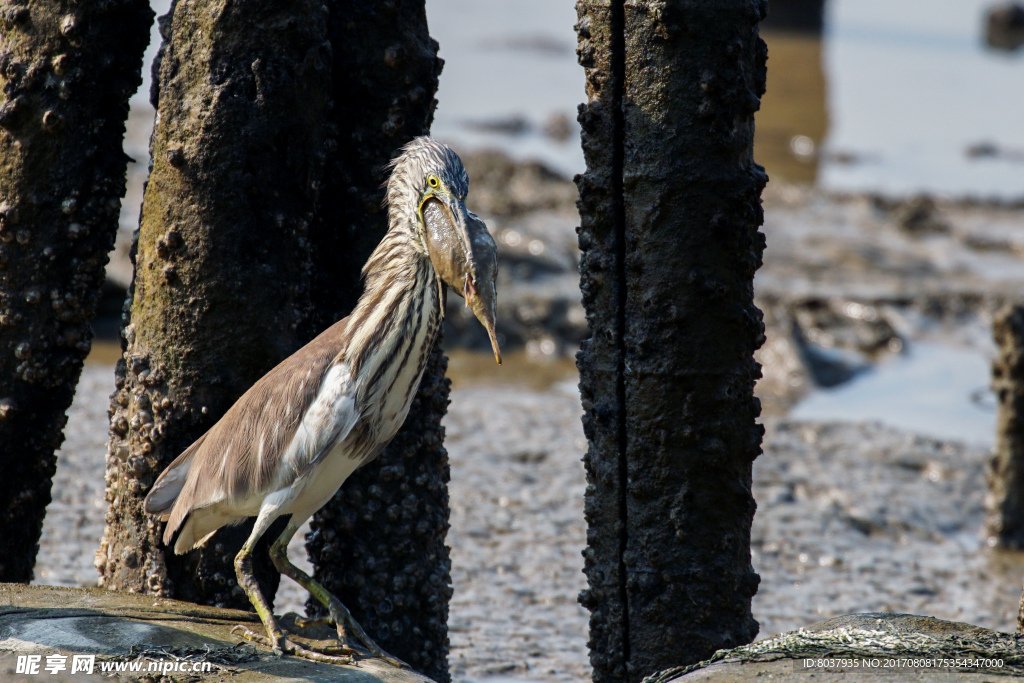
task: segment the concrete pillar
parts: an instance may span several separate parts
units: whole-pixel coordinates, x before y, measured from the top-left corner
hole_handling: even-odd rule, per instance
[[[989,490],[986,499],[986,530],[990,545],[1017,550],[1024,549],[1024,306],[1009,306],[996,313],[993,323],[993,332],[998,354],[993,364],[992,387],[998,397],[996,447],[987,474]]]
[[[156,477],[181,452],[212,426],[255,381],[302,345],[310,313],[312,266],[310,227],[322,170],[331,50],[326,36],[326,7],[309,0],[279,6],[256,0],[179,0],[160,22],[164,39],[153,96],[158,118],[151,142],[152,164],[133,256],[135,275],[124,320],[123,355],[116,370],[117,389],[111,400],[111,436],[107,461],[107,525],[97,561],[101,585],[115,589],[162,595],[209,605],[252,609],[236,578],[233,562],[253,523],[223,529],[202,548],[178,557],[161,542],[162,526],[143,511],[143,501]],[[280,580],[265,549],[276,537],[272,527],[258,547],[254,570],[270,601]]]
[[[582,0],[577,3],[580,63],[586,68],[588,101],[580,112],[587,172],[577,179],[580,195],[581,288],[592,334],[578,355],[586,437],[588,547],[584,558],[589,584],[580,601],[591,610],[591,655],[595,682],[637,681],[658,670],[699,661],[717,649],[751,642],[758,630],[749,608],[759,580],[750,562],[750,528],[755,507],[751,492],[751,464],[759,454],[763,428],[755,422],[761,409],[752,391],[761,371],[752,354],[764,341],[761,313],[753,304],[753,277],[764,247],[760,194],[768,178],[752,158],[753,118],[764,90],[766,50],[757,33],[766,3],[747,0]]]
[[[27,2],[0,0],[0,473],[0,582],[31,582],[59,446],[82,366],[91,346],[93,322],[110,250],[114,244],[128,158],[122,151],[129,99],[141,82],[142,57],[153,15],[145,0],[113,0],[78,3],[55,0]]]

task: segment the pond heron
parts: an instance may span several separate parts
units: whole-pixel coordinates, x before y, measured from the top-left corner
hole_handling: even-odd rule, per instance
[[[286,548],[296,530],[331,498],[354,469],[374,459],[395,435],[409,411],[442,319],[447,285],[460,295],[487,331],[497,363],[501,362],[495,327],[497,249],[483,222],[465,208],[469,180],[460,158],[448,146],[423,136],[407,144],[391,165],[387,186],[388,230],[362,270],[365,288],[353,311],[258,380],[211,429],[180,454],[155,482],[145,501],[145,510],[166,521],[163,539],[179,555],[203,544],[220,528],[256,516],[255,527],[234,561],[238,580],[257,612],[270,640],[247,630],[246,637],[271,645],[276,653],[292,652],[315,659],[323,656],[286,639],[252,573],[252,553],[256,543],[278,517],[289,516],[287,526],[271,546],[270,555],[278,571],[296,581],[325,606],[346,652],[352,636],[376,656],[401,664],[382,650],[363,630],[337,598],[287,559]]]

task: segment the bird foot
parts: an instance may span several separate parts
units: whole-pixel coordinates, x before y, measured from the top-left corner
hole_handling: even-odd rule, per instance
[[[267,636],[256,632],[242,625],[237,625],[231,630],[232,634],[240,635],[243,639],[272,649],[275,655],[280,656],[287,654],[313,661],[338,665],[349,665],[356,664],[352,655],[357,651],[345,645],[312,646],[307,647],[285,638],[283,634],[278,639],[272,639]]]
[[[295,616],[294,623],[297,628],[304,629],[320,626],[335,626],[334,621],[330,616],[314,618],[310,618],[299,616]]]
[[[413,669],[408,664],[383,650],[362,628],[350,614],[344,606],[339,603],[337,607],[333,606],[329,607],[330,614],[323,617],[309,619],[301,617],[297,617],[294,622],[297,628],[327,625],[336,627],[339,642],[346,645],[354,641],[373,656],[401,669]]]

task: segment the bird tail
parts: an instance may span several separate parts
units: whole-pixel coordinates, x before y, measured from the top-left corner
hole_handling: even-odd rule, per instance
[[[182,520],[176,520],[172,518],[165,530],[164,543],[169,546],[173,544],[174,554],[182,554],[202,545],[218,530],[223,526],[243,522],[245,518],[238,518],[220,513],[215,506],[190,511]],[[180,525],[180,531],[174,539],[174,535]]]
[[[206,438],[205,434],[183,452],[162,472],[146,497],[144,504],[145,512],[155,515],[162,520],[166,522],[171,513],[171,509],[185,485],[193,456]]]

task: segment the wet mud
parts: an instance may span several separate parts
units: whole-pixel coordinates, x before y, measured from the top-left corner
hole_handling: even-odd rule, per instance
[[[755,281],[755,301],[765,313],[767,344],[757,353],[765,375],[756,388],[764,409],[764,453],[754,463],[753,567],[762,578],[752,609],[762,638],[844,613],[874,610],[925,614],[1001,630],[1015,629],[1024,555],[987,549],[984,534],[987,448],[933,439],[881,425],[795,422],[785,416],[802,398],[829,385],[840,387],[925,341],[985,353],[991,352],[991,318],[998,307],[1024,291],[1024,211],[1021,206],[952,202],[943,200],[891,202],[867,196],[834,196],[772,182],[764,193],[767,248]],[[444,422],[451,467],[451,555],[454,593],[450,612],[451,672],[456,682],[494,678],[549,681],[589,681],[586,611],[574,601],[585,585],[581,552],[585,543],[582,411],[569,358],[577,342],[539,315],[524,342],[495,372],[490,355],[452,354],[452,403]],[[533,306],[580,305],[571,182],[497,159],[475,172],[473,155],[464,154],[479,204],[471,206],[492,228],[505,281],[499,281],[499,332]],[[95,585],[92,556],[103,530],[103,459],[106,437],[106,398],[114,388],[110,365],[87,365],[70,417],[42,539],[36,581],[64,585]],[[285,579],[278,596],[278,611],[301,609],[306,596]],[[523,188],[513,209],[500,208],[509,199],[487,195],[520,182]],[[513,293],[520,287],[547,293],[530,304]],[[528,198],[546,194],[561,198],[536,207]],[[534,239],[544,245],[538,258],[529,248]],[[445,345],[455,347],[459,336],[448,332]],[[290,555],[302,557],[301,537]]]
[[[759,504],[752,531],[753,565],[763,580],[752,605],[762,638],[837,615],[871,610],[925,614],[1001,630],[1014,630],[1024,554],[988,551],[983,537],[986,449],[930,439],[875,424],[822,424],[768,420],[763,455],[754,463],[754,496]],[[474,681],[494,676],[541,681],[588,681],[590,672],[586,649],[587,613],[575,600],[585,585],[581,552],[585,542],[582,414],[572,377],[543,390],[515,385],[461,383],[457,376],[446,424],[451,470],[451,556],[454,593],[450,610],[451,670],[455,681]],[[92,557],[103,531],[103,455],[106,436],[104,398],[114,385],[110,366],[88,365],[70,415],[66,445],[59,455],[54,498],[43,531],[37,583],[95,586]],[[282,580],[276,611],[300,610],[307,596],[289,580]],[[302,557],[302,541],[298,535],[290,556]],[[501,369],[518,370],[512,360]]]

